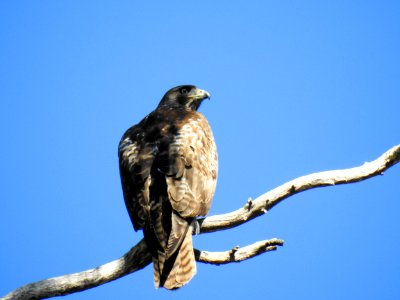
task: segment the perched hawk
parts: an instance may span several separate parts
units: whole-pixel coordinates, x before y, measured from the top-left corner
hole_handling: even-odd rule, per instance
[[[190,84],[173,88],[166,93],[155,110],[148,115],[138,124],[127,130],[120,141],[119,150],[120,173],[126,206],[135,230],[142,229],[146,243],[153,259],[155,286],[170,289],[176,289],[187,283],[196,274],[196,266],[192,243],[192,223],[196,217],[206,215],[209,209],[216,185],[218,166],[217,152],[212,132],[206,119],[197,110],[204,99],[209,98],[209,93]]]

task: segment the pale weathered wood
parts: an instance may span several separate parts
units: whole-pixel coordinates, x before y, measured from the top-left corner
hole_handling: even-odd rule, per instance
[[[150,264],[151,258],[143,238],[141,241],[121,258],[92,269],[85,271],[47,279],[23,286],[6,295],[2,300],[8,300],[41,299],[70,294],[76,292],[92,288],[117,279],[141,269]],[[266,252],[276,250],[277,246],[283,245],[283,241],[278,239],[261,241],[242,248],[236,247],[228,251],[222,252],[210,252],[194,249],[196,260],[200,262],[219,265],[234,262],[239,262],[253,257]]]
[[[277,246],[283,246],[284,241],[279,239],[273,238],[275,239],[260,241],[255,243],[241,248],[237,246],[228,251],[220,252],[216,252],[200,251],[195,249],[196,260],[200,262],[218,265],[230,263],[235,262],[240,262],[266,252],[272,251],[277,249]]]
[[[400,161],[400,145],[397,145],[372,162],[354,168],[316,173],[300,177],[282,185],[260,196],[254,200],[248,200],[244,207],[227,214],[211,216],[199,220],[199,233],[205,233],[232,228],[240,225],[263,214],[286,198],[303,191],[319,187],[357,182],[378,175],[382,175],[384,171]],[[151,261],[145,242],[142,240],[122,257],[116,260],[93,269],[77,273],[52,278],[25,285],[9,293],[1,299],[5,300],[28,299],[40,299],[69,294],[98,286],[139,270],[148,265]],[[257,242],[242,248],[235,247],[229,251],[221,252],[211,252],[195,250],[196,261],[214,264],[223,264],[245,260],[268,251],[275,250],[277,246],[282,245],[284,241],[277,239]]]
[[[70,294],[76,292],[92,288],[114,280],[141,269],[146,266],[151,262],[151,258],[144,240],[142,240],[123,256],[118,259],[95,268],[86,271],[50,278],[23,286],[6,295],[2,300],[10,300],[41,299]]]
[[[328,171],[316,173],[296,178],[260,196],[254,200],[248,200],[244,207],[226,214],[212,216],[199,220],[201,233],[212,232],[227,229],[238,226],[248,221],[266,213],[270,209],[285,199],[300,192],[319,187],[343,184],[351,183],[361,181],[377,175],[383,175],[383,172],[400,161],[400,145],[397,145],[386,152],[374,161],[365,163],[361,166],[347,169]]]

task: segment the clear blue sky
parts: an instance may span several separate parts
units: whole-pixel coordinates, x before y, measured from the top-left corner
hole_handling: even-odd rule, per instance
[[[134,232],[124,206],[119,177],[117,147],[120,138],[126,129],[139,121],[157,105],[164,92],[175,85],[191,83],[209,91],[213,97],[200,108],[211,123],[219,149],[220,169],[217,190],[210,214],[226,213],[243,206],[248,197],[255,197],[293,178],[314,172],[358,166],[377,157],[400,141],[400,5],[398,1],[154,1],[146,3],[136,1],[1,1],[0,6],[0,128],[1,140],[0,295],[29,282],[88,269],[118,258],[142,238],[142,234]],[[382,176],[361,183],[313,190],[288,199],[262,217],[233,230],[195,237],[195,247],[206,250],[220,251],[274,237],[285,239],[285,247],[245,262],[218,267],[199,263],[197,276],[184,288],[175,292],[154,289],[151,267],[103,286],[68,296],[64,299],[259,299],[398,299],[400,292],[400,166],[395,166]]]

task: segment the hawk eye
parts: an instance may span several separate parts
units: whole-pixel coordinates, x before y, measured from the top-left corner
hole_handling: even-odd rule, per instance
[[[188,90],[184,88],[182,89],[181,90],[181,94],[186,95],[188,92]]]

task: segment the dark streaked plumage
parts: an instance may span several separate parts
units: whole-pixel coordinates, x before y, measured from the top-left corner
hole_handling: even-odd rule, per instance
[[[197,271],[193,252],[191,224],[195,217],[204,215],[208,212],[215,189],[218,169],[218,161],[215,142],[207,120],[197,110],[204,99],[209,97],[209,93],[190,85],[174,87],[166,93],[155,110],[148,115],[138,124],[128,129],[120,141],[119,150],[120,171],[125,202],[127,209],[135,230],[142,229],[149,250],[153,258],[155,286],[176,289],[187,283]]]

